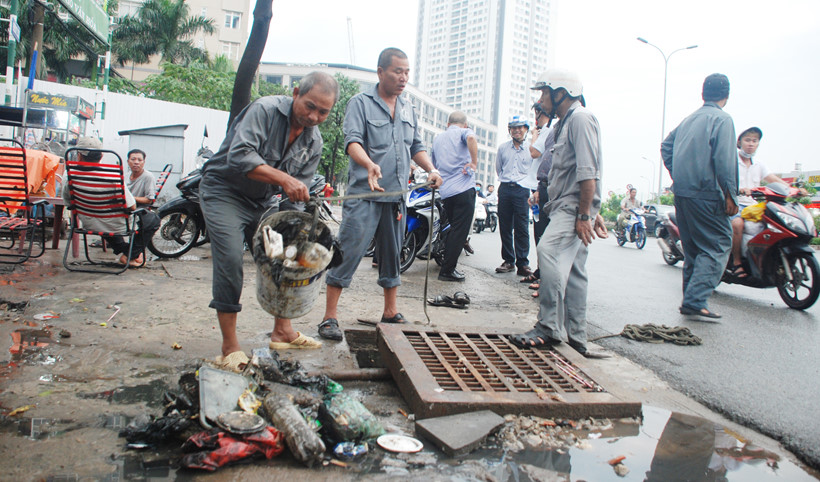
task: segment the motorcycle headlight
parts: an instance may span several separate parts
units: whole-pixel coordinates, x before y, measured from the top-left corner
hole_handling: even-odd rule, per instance
[[[808,234],[812,236],[812,237],[816,237],[817,233],[814,222],[814,218],[811,212],[804,206],[800,204],[795,204],[796,208],[799,214],[806,226],[808,230]]]
[[[786,226],[791,230],[798,234],[810,235],[805,222],[799,218],[790,214],[786,213],[782,211],[778,211],[776,214],[779,220]]]

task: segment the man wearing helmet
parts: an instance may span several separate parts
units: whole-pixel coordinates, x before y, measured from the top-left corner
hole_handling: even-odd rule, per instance
[[[500,183],[498,194],[498,208],[499,230],[502,243],[502,254],[503,262],[495,271],[499,273],[510,272],[517,268],[517,274],[521,276],[531,275],[528,258],[529,250],[528,225],[529,213],[528,200],[530,196],[530,190],[522,184],[526,179],[533,160],[529,151],[529,145],[526,139],[529,128],[527,121],[515,115],[508,124],[509,133],[512,139],[500,145],[497,152],[496,170]]]
[[[581,354],[587,355],[586,316],[587,276],[585,268],[589,245],[595,236],[607,237],[606,229],[598,213],[601,203],[601,161],[600,131],[597,119],[585,106],[581,81],[576,73],[558,69],[550,69],[540,76],[533,90],[541,90],[540,103],[547,115],[547,128],[556,117],[560,120],[555,127],[552,163],[548,180],[549,201],[544,208],[550,220],[538,244],[537,249],[541,280],[539,291],[540,306],[536,325],[531,331],[511,337],[511,341],[521,347],[550,347],[561,343],[565,329],[569,345]]]
[[[755,200],[751,196],[751,188],[758,187],[764,182],[769,183],[777,182],[789,185],[784,180],[768,170],[766,166],[758,161],[752,161],[762,137],[762,130],[756,126],[745,129],[737,138],[738,160],[738,213],[732,219],[732,255],[733,265],[731,271],[733,275],[739,278],[744,278],[748,276],[741,263],[741,243],[743,234],[744,222],[740,215],[740,211],[747,206],[755,204]]]
[[[661,144],[661,155],[673,181],[676,214],[685,256],[683,275],[683,299],[679,310],[681,314],[717,318],[721,316],[708,310],[707,302],[720,280],[728,260],[732,239],[731,217],[737,213],[738,164],[735,160],[735,132],[732,118],[723,109],[729,97],[729,80],[724,74],[711,74],[704,80],[702,92],[703,106],[682,121]]]

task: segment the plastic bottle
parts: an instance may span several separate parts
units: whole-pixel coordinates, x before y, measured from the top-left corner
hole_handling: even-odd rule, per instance
[[[539,212],[540,214],[539,208],[537,203],[536,203],[531,206],[534,221],[537,222],[539,221]]]
[[[327,248],[318,243],[313,243],[297,256],[300,265],[307,268],[316,268],[321,269],[325,267],[330,263],[332,256]]]

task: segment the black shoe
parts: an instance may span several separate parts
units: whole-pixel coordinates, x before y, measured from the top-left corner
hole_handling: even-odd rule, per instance
[[[515,265],[513,263],[505,262],[503,264],[498,267],[494,270],[498,273],[505,273],[513,271],[515,269]]]
[[[574,349],[577,352],[582,355],[586,355],[587,351],[588,351],[585,345],[582,344],[571,339],[568,343],[570,347]]]
[[[338,321],[333,318],[328,318],[320,323],[318,327],[318,333],[320,337],[331,340],[341,341],[343,339],[343,335],[338,325]]]
[[[465,275],[455,269],[450,272],[439,272],[438,279],[442,281],[448,281],[461,282],[465,281]]]
[[[518,267],[517,271],[517,275],[520,276],[529,276],[533,274],[531,268],[530,270],[529,266],[525,265],[526,266],[522,266]]]

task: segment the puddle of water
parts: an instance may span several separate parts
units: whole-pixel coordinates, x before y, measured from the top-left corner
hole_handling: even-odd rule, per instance
[[[100,392],[90,393],[78,393],[77,397],[84,399],[95,399],[106,400],[110,403],[123,404],[128,404],[145,403],[149,406],[158,407],[162,407],[163,403],[163,396],[168,387],[166,383],[162,380],[154,380],[149,383],[133,386],[118,387],[114,389]]]

